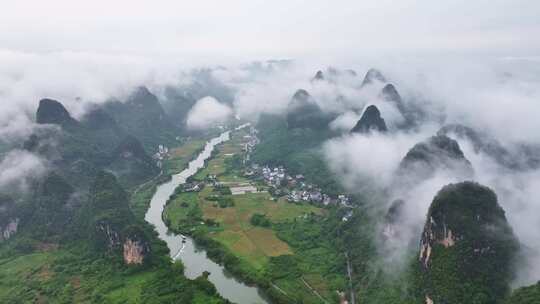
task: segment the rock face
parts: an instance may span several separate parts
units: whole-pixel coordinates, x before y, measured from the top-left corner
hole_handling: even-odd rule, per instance
[[[142,264],[150,251],[150,246],[145,235],[145,233],[137,223],[135,218],[129,207],[129,203],[127,195],[118,183],[115,177],[109,173],[104,172],[100,172],[96,178],[90,190],[90,200],[85,207],[83,211],[82,216],[87,222],[90,239],[97,250],[106,252],[112,255],[121,255],[126,264]]]
[[[8,222],[12,221],[11,220],[14,216],[16,208],[15,207],[15,203],[12,198],[6,195],[4,195],[0,193],[0,227],[6,226]]]
[[[17,233],[20,220],[19,218],[12,218],[4,225],[0,224],[0,242],[10,239],[11,237]]]
[[[130,264],[142,264],[146,255],[149,251],[148,246],[144,241],[134,240],[128,237],[125,241],[123,245],[123,254],[124,262],[129,265]]]
[[[371,105],[366,108],[361,118],[353,128],[351,131],[353,133],[369,133],[373,131],[383,132],[387,132],[387,127],[384,120],[381,116],[380,112],[375,105]]]
[[[369,69],[365,76],[361,85],[363,87],[367,85],[375,83],[376,81],[384,83],[386,80],[384,76],[383,76],[381,72],[375,69],[371,68],[372,69]]]
[[[15,203],[10,197],[6,196],[0,194],[0,243],[7,240],[17,233],[19,226],[20,219],[16,213],[16,208]]]
[[[74,189],[68,184],[64,178],[54,172],[50,172],[47,176],[32,182],[32,194],[18,200],[17,203],[5,196],[0,195],[0,241],[6,240],[12,238],[15,234],[24,233],[24,237],[34,237],[42,241],[56,243],[60,237],[69,233],[75,217],[77,208],[77,201],[74,197]]]
[[[38,109],[36,115],[36,122],[39,124],[54,124],[62,126],[73,126],[79,123],[74,119],[73,119],[69,113],[61,103],[55,100],[49,99],[40,100]]]
[[[429,299],[434,303],[495,303],[504,297],[509,289],[509,283],[512,278],[511,265],[518,249],[518,243],[506,219],[504,211],[498,203],[495,193],[488,188],[472,182],[463,182],[443,187],[435,197],[429,209],[421,240],[417,266],[420,279],[423,299]]]
[[[434,175],[438,170],[443,170],[455,176],[462,177],[471,177],[474,173],[473,169],[470,163],[465,157],[458,144],[455,140],[443,135],[431,136],[428,140],[417,144],[412,148],[408,152],[401,162],[398,169],[397,176],[401,179],[408,179],[408,182],[416,182],[427,179]]]

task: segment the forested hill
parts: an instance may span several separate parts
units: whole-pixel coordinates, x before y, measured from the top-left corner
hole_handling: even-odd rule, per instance
[[[362,138],[363,145],[380,138],[388,141],[413,131],[429,118],[423,110],[410,105],[378,70],[369,70],[361,87],[371,86],[375,83],[381,84],[380,100],[374,103],[384,108],[384,103],[393,104],[402,115],[401,123],[386,125],[383,115],[374,105],[368,105],[353,130],[344,135],[332,128],[323,110],[317,106],[318,102],[307,90],[298,90],[293,96],[285,115],[262,115],[257,125],[261,142],[256,148],[251,159],[254,163],[273,166],[283,166],[295,174],[302,174],[309,183],[331,195],[345,194],[351,198],[352,210],[347,205],[336,208],[330,207],[339,219],[348,214],[347,220],[332,223],[333,227],[320,237],[330,239],[337,250],[347,255],[348,261],[342,267],[351,271],[346,275],[351,279],[351,293],[347,298],[355,297],[356,303],[448,303],[538,303],[536,285],[511,292],[511,284],[516,277],[516,262],[523,258],[520,254],[521,244],[509,223],[499,201],[494,190],[474,182],[477,173],[469,157],[479,157],[468,153],[480,153],[510,170],[526,171],[533,170],[537,153],[531,153],[532,148],[507,148],[485,134],[466,127],[449,125],[441,128],[439,132],[411,146],[401,159],[393,173],[391,182],[381,189],[366,189],[365,180],[354,181],[358,189],[344,188],[340,178],[329,167],[323,153],[324,145],[331,139],[339,138],[338,143],[348,139]],[[432,200],[431,206],[424,219],[424,228],[411,223],[410,214],[419,202],[403,200],[413,188],[438,181],[442,177],[463,182],[444,186]],[[332,81],[330,75],[319,71],[310,81],[315,84]],[[340,168],[346,173],[361,171],[361,168]],[[385,271],[391,267],[396,271]]]
[[[83,117],[82,121],[75,120],[60,102],[48,99],[40,100],[36,115],[36,122],[44,127],[36,130],[25,143],[24,147],[28,150],[36,153],[53,162],[60,175],[73,182],[75,186],[87,187],[99,170],[109,170],[114,172],[124,186],[133,186],[155,176],[159,171],[155,163],[143,148],[139,140],[131,135],[129,129],[125,128],[108,114],[99,108],[93,109]]]
[[[37,128],[21,146],[47,162],[47,174],[29,179],[26,192],[3,190],[0,196],[0,303],[227,303],[217,295],[213,286],[203,277],[193,281],[184,277],[182,264],[173,264],[166,244],[158,239],[152,227],[133,213],[133,194],[127,191],[158,176],[160,170],[137,135],[146,138],[163,133],[154,141],[147,141],[146,146],[151,147],[165,139],[174,138],[178,131],[167,122],[159,105],[147,90],[138,92],[122,111],[131,111],[135,115],[131,124],[116,117],[102,107],[91,108],[80,120],[75,119],[60,102],[46,98],[39,102],[36,113]],[[137,121],[144,116],[145,122]]]
[[[112,100],[104,104],[103,109],[120,125],[129,133],[142,142],[146,150],[152,153],[156,152],[158,145],[169,145],[175,142],[175,138],[180,135],[181,127],[174,124],[172,118],[164,110],[157,97],[153,94],[145,87],[138,87],[132,94],[127,97],[127,100]]]

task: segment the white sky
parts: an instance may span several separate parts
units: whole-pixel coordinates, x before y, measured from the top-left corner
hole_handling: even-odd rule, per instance
[[[69,0],[3,0],[0,12],[0,49],[30,52],[71,51],[157,54],[162,53],[201,57],[246,57],[257,59],[327,55],[332,56],[351,56],[363,54],[394,53],[469,53],[501,56],[536,56],[540,50],[540,1],[536,0],[365,0],[361,1],[239,0],[217,1],[201,0],[192,1],[145,0],[95,0],[91,1]]]

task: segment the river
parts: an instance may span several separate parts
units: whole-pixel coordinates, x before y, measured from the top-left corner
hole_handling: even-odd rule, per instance
[[[145,216],[145,220],[154,226],[159,235],[159,238],[165,241],[169,247],[172,259],[181,259],[185,267],[185,274],[189,279],[193,279],[199,276],[205,271],[210,272],[209,281],[213,283],[221,296],[235,303],[242,304],[267,304],[270,302],[265,299],[258,288],[248,286],[232,277],[223,267],[207,258],[206,253],[203,249],[197,247],[191,238],[185,236],[185,243],[182,243],[183,236],[175,234],[169,231],[162,219],[162,214],[166,203],[177,187],[185,182],[187,178],[197,173],[197,171],[204,167],[206,161],[210,156],[215,146],[230,139],[230,132],[228,131],[209,141],[202,152],[195,159],[191,161],[186,169],[178,174],[172,176],[172,178],[169,182],[159,185],[151,200],[150,207]]]

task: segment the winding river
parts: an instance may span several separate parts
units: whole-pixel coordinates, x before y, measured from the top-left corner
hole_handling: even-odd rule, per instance
[[[172,178],[169,182],[159,185],[151,200],[150,207],[145,216],[145,220],[153,225],[158,233],[160,238],[166,242],[170,250],[172,259],[180,259],[185,266],[185,273],[186,277],[193,279],[199,276],[205,271],[210,272],[209,279],[215,286],[220,295],[234,303],[243,304],[267,304],[270,302],[265,299],[258,288],[248,286],[232,277],[223,267],[207,258],[206,253],[203,249],[197,247],[191,238],[185,236],[185,243],[181,242],[184,236],[175,234],[169,231],[166,225],[162,219],[162,214],[167,201],[174,192],[177,187],[185,182],[187,178],[197,173],[198,170],[204,167],[206,161],[210,156],[215,146],[230,139],[230,130],[209,141],[202,152],[193,160],[189,164],[187,168],[178,174],[172,176]]]

